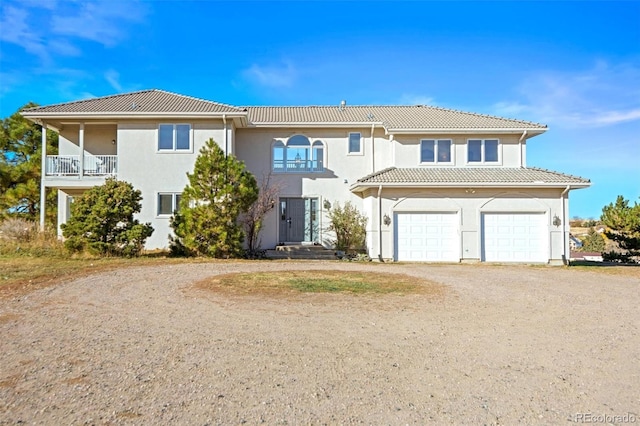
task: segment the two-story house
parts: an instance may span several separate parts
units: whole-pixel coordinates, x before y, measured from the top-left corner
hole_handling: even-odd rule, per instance
[[[117,176],[143,192],[141,222],[151,222],[156,231],[147,243],[147,249],[168,247],[169,221],[201,147],[212,137],[226,153],[239,157],[259,180],[268,175],[282,187],[276,208],[266,217],[261,241],[266,249],[284,243],[307,243],[330,244],[326,210],[339,203],[351,202],[368,217],[367,249],[371,258],[401,261],[467,261],[560,263],[569,257],[568,200],[569,190],[588,187],[591,182],[578,177],[526,166],[527,140],[546,131],[546,126],[535,123],[426,106],[349,106],[276,106],[238,107],[157,90],[149,90],[28,109],[22,113],[27,118],[59,133],[59,156],[43,155],[43,186],[58,189],[58,222],[63,223],[68,219],[70,201],[89,187],[101,184],[107,176]]]

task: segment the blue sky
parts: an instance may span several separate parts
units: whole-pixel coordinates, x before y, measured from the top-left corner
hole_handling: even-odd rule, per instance
[[[640,1],[538,2],[315,2],[119,1],[3,0],[0,4],[0,113],[4,118],[29,101],[48,104],[149,88],[156,88],[236,105],[277,105],[338,104],[343,98],[350,104],[426,104],[546,123],[550,131],[528,143],[527,164],[591,178],[592,188],[571,192],[570,216],[599,217],[602,208],[621,194],[634,201],[640,196]]]

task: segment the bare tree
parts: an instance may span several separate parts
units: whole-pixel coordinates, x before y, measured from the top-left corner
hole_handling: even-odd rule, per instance
[[[263,224],[263,220],[267,213],[275,208],[278,196],[282,187],[281,183],[273,181],[271,173],[262,176],[258,197],[257,199],[242,216],[240,221],[244,229],[248,248],[247,253],[248,257],[259,257],[258,254],[261,244],[260,234]]]

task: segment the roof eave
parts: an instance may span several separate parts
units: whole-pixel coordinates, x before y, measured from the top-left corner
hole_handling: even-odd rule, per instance
[[[529,128],[523,127],[519,128],[513,127],[515,128],[441,128],[415,129],[393,128],[387,128],[387,134],[430,134],[453,133],[476,134],[481,133],[490,134],[494,134],[501,133],[499,134],[519,133],[526,132],[532,136],[541,134],[547,131],[547,128],[536,128],[538,127]]]
[[[349,128],[358,127],[369,128],[373,125],[380,127],[383,126],[383,122],[253,122],[249,121],[249,127],[256,128],[279,128],[286,127],[307,128],[311,127],[322,128]]]
[[[174,118],[178,117],[191,118],[221,118],[225,116],[229,118],[238,117],[242,118],[247,116],[247,112],[198,112],[194,113],[176,112],[139,112],[123,113],[95,112],[79,113],[75,112],[71,113],[42,113],[23,111],[21,115],[29,119],[68,119],[72,118],[85,119],[89,118],[108,119],[129,119],[133,118],[137,119],[156,118]]]
[[[415,182],[405,183],[399,182],[389,183],[373,182],[369,183],[361,182],[357,182],[350,186],[350,192],[361,192],[367,189],[374,188],[378,188],[379,186],[395,188],[467,188],[471,187],[476,188],[565,188],[568,186],[572,189],[581,189],[591,186],[591,182],[572,183],[566,182],[549,182],[545,183],[531,182],[518,183],[490,182],[441,183],[430,182],[426,183]]]

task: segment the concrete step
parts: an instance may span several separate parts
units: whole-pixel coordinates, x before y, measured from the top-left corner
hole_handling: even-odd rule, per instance
[[[274,249],[270,250],[266,250],[266,257],[272,259],[297,259],[320,260],[336,260],[335,251],[333,250],[327,249],[321,246],[307,245],[285,245],[283,246],[278,246]]]

